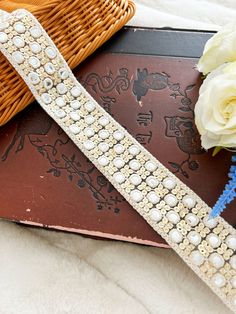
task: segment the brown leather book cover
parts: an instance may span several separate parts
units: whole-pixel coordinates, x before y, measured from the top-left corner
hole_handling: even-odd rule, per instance
[[[207,153],[201,149],[200,140],[194,122],[194,106],[196,102],[201,81],[199,73],[194,69],[206,41],[212,34],[207,32],[125,28],[76,70],[75,73],[79,80],[98,102],[103,107],[170,170],[174,173],[210,205],[215,203],[227,180],[227,174],[230,163],[231,153],[223,151],[213,158],[211,150]],[[166,247],[164,240],[142,219],[113,187],[84,156],[60,128],[35,102],[9,123],[0,129],[0,217],[30,225],[63,230],[95,236]],[[236,224],[236,216],[232,209],[235,202],[222,214],[232,225]]]

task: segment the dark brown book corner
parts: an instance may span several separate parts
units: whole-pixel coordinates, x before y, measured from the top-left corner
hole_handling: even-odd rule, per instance
[[[195,66],[206,42],[213,34],[209,32],[157,29],[148,29],[127,27],[123,29],[77,69],[75,73],[79,80],[98,102],[105,109],[118,121],[143,145],[167,167],[211,206],[215,203],[227,180],[227,174],[230,163],[230,153],[223,151],[213,158],[211,150],[207,153],[201,149],[200,140],[194,122],[194,109],[201,80]],[[145,244],[167,247],[165,241],[142,219],[113,187],[83,155],[56,123],[35,102],[6,125],[0,128],[0,183],[1,187],[0,202],[0,217],[25,224],[69,231],[93,236],[116,239]],[[232,225],[236,225],[236,215],[232,213],[235,202],[224,212],[224,218]]]

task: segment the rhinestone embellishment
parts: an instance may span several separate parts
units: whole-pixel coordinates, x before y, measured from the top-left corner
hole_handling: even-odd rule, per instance
[[[33,83],[31,84],[35,85],[39,84],[40,80],[39,75],[37,73],[33,72],[32,72],[30,73],[29,74],[29,80]]]
[[[167,217],[170,222],[174,224],[177,224],[180,220],[179,214],[174,211],[170,211],[167,213]]]
[[[162,215],[160,210],[155,208],[153,208],[150,212],[150,217],[154,222],[158,222],[162,219]]]
[[[46,54],[50,59],[54,59],[55,58],[57,54],[54,48],[50,47],[46,48],[45,52]]]
[[[24,58],[23,54],[21,52],[17,51],[15,52],[13,52],[12,57],[15,62],[19,64],[23,63],[25,59]]]
[[[75,124],[73,124],[69,126],[70,131],[74,134],[76,135],[77,134],[81,131],[79,127]]]
[[[65,106],[66,103],[65,102],[63,97],[58,97],[55,102],[56,102],[57,106],[61,107]]]
[[[36,54],[40,52],[41,52],[41,46],[36,42],[34,42],[30,44],[30,48],[33,53]]]
[[[138,202],[142,201],[143,197],[142,193],[138,190],[132,190],[130,195],[131,195],[132,200],[136,202]]]
[[[3,32],[0,32],[0,43],[2,44],[7,42],[8,38],[7,34]]]
[[[54,65],[50,62],[49,62],[47,63],[46,63],[44,67],[47,74],[51,75],[55,73],[55,69]]]
[[[50,78],[46,78],[43,82],[43,84],[46,90],[50,90],[53,86],[53,82]]]
[[[67,92],[67,88],[64,83],[59,83],[56,88],[57,88],[58,93],[61,95],[68,93]]]
[[[203,264],[204,260],[204,256],[198,251],[194,251],[190,254],[190,258],[194,265],[195,264],[197,266],[201,266]]]
[[[157,165],[153,162],[151,161],[147,161],[149,162],[146,162],[145,166],[146,170],[150,171],[151,172],[155,171],[157,169]]]
[[[163,183],[164,187],[170,190],[174,189],[176,185],[176,183],[173,179],[169,178],[165,178],[167,179],[164,179]]]
[[[119,169],[123,167],[124,165],[124,160],[122,158],[116,157],[113,161],[114,166]],[[106,149],[105,151],[107,151]]]
[[[109,124],[109,119],[107,117],[103,116],[99,118],[99,121],[98,121],[101,126],[105,126]]]
[[[109,150],[109,145],[106,143],[100,143],[98,146],[99,150],[105,153],[106,152]]]
[[[140,148],[136,145],[131,145],[129,148],[129,153],[133,156],[135,156],[139,154],[140,150]]]
[[[33,56],[31,57],[30,57],[28,61],[30,65],[31,66],[35,69],[39,68],[40,67],[40,63],[39,59]]]
[[[172,229],[169,234],[171,239],[172,239],[172,241],[176,243],[180,243],[182,241],[183,237],[181,233],[176,229]]]
[[[25,28],[24,24],[20,22],[18,22],[14,24],[14,29],[17,33],[22,34],[24,33],[26,29]]]
[[[141,177],[139,175],[135,174],[134,174],[130,176],[130,181],[133,185],[138,186],[142,181]]]
[[[40,28],[36,26],[37,27],[32,27],[30,30],[31,36],[36,39],[40,37],[42,34],[42,32]]]
[[[159,183],[157,179],[153,176],[149,176],[146,180],[147,185],[151,187],[151,188],[155,188],[157,187]]]
[[[114,179],[116,183],[120,184],[124,182],[125,180],[125,176],[120,172],[118,172],[114,174]]]
[[[77,97],[79,97],[81,93],[81,90],[79,88],[75,86],[75,87],[72,88],[71,91],[72,96]]]
[[[15,36],[13,39],[13,41],[14,45],[18,48],[23,48],[25,45],[25,41],[19,36]],[[1,41],[1,34],[0,36],[0,43]]]
[[[70,106],[74,109],[79,109],[81,105],[81,103],[79,101],[75,100],[71,102]]]

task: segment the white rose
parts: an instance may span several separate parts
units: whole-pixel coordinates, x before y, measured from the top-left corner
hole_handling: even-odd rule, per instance
[[[203,74],[207,74],[221,65],[228,62],[236,61],[236,23],[230,23],[224,27],[217,33],[213,37],[208,40],[205,46],[202,57],[200,59],[197,66],[199,71],[203,73]]]
[[[199,93],[199,98],[195,107],[195,119],[196,125],[201,136],[202,146],[206,149],[216,146],[229,147],[236,147],[236,62],[232,62],[221,66],[209,74],[201,86]]]

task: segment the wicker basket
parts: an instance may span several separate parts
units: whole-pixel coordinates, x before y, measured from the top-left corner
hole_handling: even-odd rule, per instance
[[[89,55],[107,40],[117,31],[133,16],[135,9],[133,2],[130,0],[39,0],[28,0],[26,4],[21,4],[19,0],[11,1],[0,1],[0,8],[9,12],[18,8],[26,8],[36,16],[52,38],[64,57],[67,61],[72,69],[74,68]],[[0,98],[0,125],[4,124],[12,118],[16,114],[30,104],[34,99],[26,84],[8,62],[2,54],[0,54],[0,89],[1,93]]]

